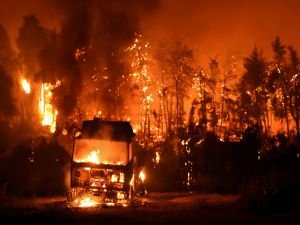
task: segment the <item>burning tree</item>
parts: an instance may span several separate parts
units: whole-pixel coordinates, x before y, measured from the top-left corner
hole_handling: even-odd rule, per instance
[[[137,37],[134,42],[134,44],[127,49],[132,53],[132,58],[133,58],[131,66],[132,68],[131,78],[133,86],[132,90],[136,89],[138,92],[138,96],[140,104],[140,107],[138,119],[138,131],[140,135],[141,139],[140,138],[141,143],[146,143],[150,140],[151,130],[151,107],[153,100],[153,95],[154,91],[153,82],[154,84],[153,77],[149,69],[150,58],[149,53],[149,43],[141,41],[141,35],[137,35]]]
[[[199,68],[194,76],[193,81],[194,79],[193,88],[196,90],[197,96],[193,102],[194,106],[198,105],[195,114],[193,115],[194,119],[193,120],[197,127],[198,126],[200,130],[199,130],[202,137],[206,134],[209,128],[208,126],[208,122],[213,118],[214,118],[216,112],[215,107],[213,100],[214,94],[213,92],[214,82],[210,75],[205,72],[202,68]],[[211,114],[210,116],[210,112],[214,112]]]
[[[25,133],[19,131],[24,131],[22,122],[23,122],[22,117],[24,111],[22,106],[24,102],[20,94],[18,70],[19,65],[17,60],[16,55],[12,48],[8,35],[5,29],[0,25],[0,88],[1,92],[0,103],[0,121],[1,125],[0,132],[0,136],[2,137],[1,148],[1,153],[3,153],[9,149],[12,146],[21,138],[28,133],[28,129]],[[20,133],[20,135],[16,135],[16,133]]]
[[[236,87],[239,73],[238,64],[236,57],[232,56],[230,60],[230,64],[228,68],[223,75],[223,79],[220,80],[221,84],[220,108],[220,131],[219,135],[226,137],[228,136],[224,133],[231,134],[237,134],[237,128],[238,122],[236,117],[238,112],[237,92]]]
[[[268,74],[269,72],[268,81],[268,87],[269,91],[272,95],[272,105],[275,116],[280,119],[284,118],[286,122],[286,132],[289,137],[290,129],[289,121],[288,96],[289,96],[288,91],[286,73],[286,63],[285,56],[286,52],[284,44],[283,46],[278,36],[272,43],[272,47],[274,52],[274,59],[271,63],[269,67]]]
[[[61,83],[57,81],[56,85],[52,85],[48,83],[42,83],[41,86],[40,91],[39,110],[41,121],[42,126],[49,126],[51,134],[52,132],[53,134],[56,130],[56,119],[58,112],[52,104],[52,94],[53,96],[52,90],[57,87],[61,85]]]
[[[217,80],[219,77],[220,72],[219,63],[216,59],[210,59],[209,65],[210,73],[210,77],[209,82],[208,84],[211,91],[212,100],[211,102],[209,111],[210,115],[210,126],[213,132],[216,133],[217,128],[218,124],[220,111],[218,105],[219,107],[218,100],[218,96],[215,89],[216,89],[217,81]]]
[[[171,119],[169,123],[169,131],[171,131],[173,125],[174,126],[175,133],[178,133],[178,129],[184,127],[184,113],[185,115],[184,106],[184,100],[188,95],[188,89],[191,85],[193,68],[192,70],[192,64],[194,60],[193,51],[181,42],[176,42],[174,48],[170,50],[168,62],[170,67],[170,72],[172,76],[172,81],[170,91],[170,113],[175,112],[174,120]]]
[[[184,110],[184,98],[187,97],[187,90],[190,85],[191,79],[192,70],[191,63],[194,59],[192,50],[188,49],[186,46],[179,42],[171,53],[170,64],[171,62],[171,69],[173,76],[173,81],[175,84],[175,97],[176,111],[175,109],[176,115],[176,119],[175,123],[176,131],[177,133],[179,128],[183,127],[184,123],[184,119],[183,117],[185,113]]]
[[[169,46],[165,43],[159,42],[158,46],[154,55],[158,69],[159,72],[156,74],[160,74],[157,80],[160,81],[158,87],[159,105],[158,114],[157,112],[158,126],[158,131],[161,131],[161,136],[164,138],[170,134],[171,132],[170,127],[171,129],[171,124],[170,126],[172,116],[170,108],[170,96],[171,88],[169,84],[170,84],[172,80],[170,76],[169,67],[169,57],[168,53],[170,46]]]
[[[300,81],[299,77],[300,61],[299,56],[297,52],[293,47],[289,47],[290,60],[289,69],[289,95],[290,93],[289,100],[290,112],[295,123],[296,127],[296,133],[298,139],[300,136],[300,124],[299,126],[300,120]]]
[[[41,126],[49,126],[49,130],[51,133],[55,133],[57,111],[53,105],[52,92],[55,85],[50,83],[56,83],[53,73],[56,74],[54,68],[56,67],[45,67],[51,63],[45,61],[54,58],[47,57],[50,55],[48,51],[49,46],[53,47],[52,43],[56,33],[53,32],[41,26],[39,21],[35,15],[28,15],[23,18],[23,23],[19,31],[17,41],[17,45],[20,51],[19,58],[20,65],[18,77],[18,81],[21,90],[20,97],[20,112],[22,125],[26,123],[35,130],[39,130],[39,126],[34,122],[39,118]]]
[[[299,98],[299,90],[300,90],[298,74],[299,74],[299,57],[297,51],[291,46],[287,47],[281,43],[280,37],[276,37],[272,44],[273,49],[274,53],[274,59],[270,66],[269,73],[269,88],[272,95],[272,101],[275,115],[280,118],[284,118],[286,122],[286,130],[289,137],[290,135],[290,116],[294,121],[296,128],[296,133],[299,138],[299,109],[300,105]],[[289,54],[287,59],[286,55],[287,53],[286,49],[287,48]]]

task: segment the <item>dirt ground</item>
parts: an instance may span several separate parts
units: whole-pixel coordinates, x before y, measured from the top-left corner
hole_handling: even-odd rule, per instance
[[[300,224],[300,212],[295,211],[291,212],[270,211],[258,212],[250,211],[240,204],[238,195],[199,194],[173,193],[152,193],[146,198],[138,198],[133,205],[128,207],[121,207],[105,208],[101,207],[93,208],[72,208],[68,207],[64,197],[48,198],[12,199],[2,198],[0,206],[0,216],[2,225],[11,224],[39,224],[74,225],[119,224],[182,224],[255,224]]]

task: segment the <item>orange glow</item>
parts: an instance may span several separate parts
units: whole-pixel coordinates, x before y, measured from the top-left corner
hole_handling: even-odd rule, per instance
[[[115,205],[115,203],[111,202],[107,202],[106,205],[110,207],[116,206]]]
[[[134,185],[134,173],[130,181],[130,186],[133,187]]]
[[[97,164],[101,163],[100,162],[99,150],[95,151],[91,151],[88,156],[86,161]]]
[[[29,82],[25,79],[21,79],[20,83],[21,81],[21,85],[23,89],[23,90],[26,94],[30,94],[31,90],[31,87]]]
[[[127,154],[127,142],[120,142],[104,140],[88,139],[79,139],[75,141],[74,156],[74,162],[85,162],[99,164],[105,164],[124,165],[128,163]],[[101,154],[101,159],[100,157]]]
[[[85,208],[86,207],[95,207],[97,204],[97,202],[89,197],[85,197],[85,198],[79,200],[79,207]]]
[[[120,181],[120,183],[124,183],[125,181],[125,177],[124,173],[120,173],[119,183]]]
[[[125,194],[121,192],[117,192],[117,199],[120,200],[125,199]]]
[[[118,182],[118,176],[114,174],[111,176],[111,182],[114,182],[112,183],[117,182]]]
[[[159,164],[160,160],[160,156],[159,152],[155,152],[155,163],[158,164]]]

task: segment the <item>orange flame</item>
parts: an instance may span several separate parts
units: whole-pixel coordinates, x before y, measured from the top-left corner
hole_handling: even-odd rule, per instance
[[[41,86],[40,96],[39,109],[40,113],[41,121],[42,126],[49,126],[50,128],[50,132],[53,133],[55,132],[56,128],[56,118],[58,113],[52,105],[51,103],[52,97],[52,91],[54,87],[54,86],[48,83],[43,83]]]
[[[159,164],[160,160],[160,156],[159,152],[155,152],[155,163],[158,164]]]
[[[21,79],[21,85],[23,89],[26,94],[30,94],[31,90],[31,87],[29,82],[25,79]]]
[[[79,203],[79,207],[83,207],[81,208],[88,207],[93,207],[97,205],[97,202],[90,198],[91,197],[88,197],[81,199]]]
[[[143,170],[141,170],[139,174],[139,178],[140,178],[143,183],[144,181],[146,177],[146,176]]]
[[[101,163],[100,162],[99,155],[99,151],[92,151],[88,156],[86,161],[89,162],[97,164]]]

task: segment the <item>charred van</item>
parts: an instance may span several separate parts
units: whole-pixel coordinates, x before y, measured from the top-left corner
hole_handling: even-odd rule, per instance
[[[91,206],[99,204],[115,205],[116,204],[127,204],[130,199],[132,194],[133,170],[132,141],[134,134],[132,128],[129,122],[121,121],[106,121],[99,119],[83,121],[82,125],[81,134],[75,138],[73,149],[73,154],[71,166],[71,185],[72,191],[70,195],[73,204],[80,207]]]

